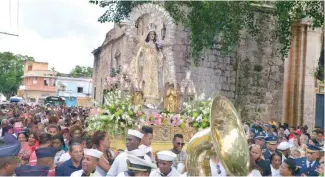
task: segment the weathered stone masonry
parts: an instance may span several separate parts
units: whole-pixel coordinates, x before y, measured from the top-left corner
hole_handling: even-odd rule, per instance
[[[217,41],[211,49],[206,50],[199,63],[199,67],[194,66],[192,60],[189,56],[189,30],[181,26],[177,26],[175,43],[173,46],[175,67],[176,71],[176,78],[179,83],[185,76],[185,71],[188,69],[192,71],[192,79],[195,83],[198,94],[204,93],[208,96],[212,96],[218,94],[224,95],[232,101],[243,119],[274,119],[281,120],[282,116],[283,75],[284,71],[284,64],[276,51],[277,45],[275,41],[270,40],[274,34],[273,30],[274,26],[274,22],[271,17],[270,20],[264,20],[261,24],[261,33],[254,38],[243,31],[243,38],[239,43],[236,52],[232,53],[227,56],[220,55],[220,45]],[[95,58],[94,63],[94,80],[93,85],[95,94],[93,95],[98,102],[102,102],[103,85],[112,68],[116,67],[116,64],[129,63],[130,59],[127,56],[126,52],[128,48],[127,38],[123,33],[123,28],[116,27],[109,31],[104,42],[101,47],[94,51]],[[119,57],[116,56],[117,51],[121,52]]]

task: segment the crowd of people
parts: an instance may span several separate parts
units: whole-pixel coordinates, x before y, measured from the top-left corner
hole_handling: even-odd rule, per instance
[[[308,126],[289,127],[287,123],[282,124],[273,122],[263,124],[260,120],[256,120],[252,125],[245,123],[244,125],[247,136],[249,147],[251,154],[251,169],[255,169],[255,175],[270,176],[324,176],[324,132],[321,128],[315,127],[311,134],[308,133]]]
[[[9,104],[1,106],[0,118],[2,118],[0,132],[1,137],[0,144],[0,176],[70,176],[74,177],[87,176],[116,176],[120,177],[129,176],[186,176],[187,169],[186,162],[187,154],[184,147],[186,145],[182,134],[175,134],[172,143],[172,149],[168,149],[158,152],[154,152],[151,146],[153,135],[153,128],[149,126],[144,126],[139,130],[128,130],[125,149],[111,149],[111,136],[104,131],[90,132],[86,121],[92,109],[79,107],[71,108],[60,106],[42,106],[38,105],[32,106],[26,105]],[[287,124],[275,123],[265,123],[257,120],[250,125],[247,121],[244,126],[250,153],[249,176],[324,176],[324,132],[319,128],[315,128],[309,135],[308,126],[291,127]],[[217,155],[211,155],[209,161],[211,176],[230,176]]]

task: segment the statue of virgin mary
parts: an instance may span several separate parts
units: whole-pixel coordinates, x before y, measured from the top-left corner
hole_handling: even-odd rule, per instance
[[[131,59],[130,68],[133,78],[133,86],[137,89],[143,91],[143,97],[145,101],[144,105],[149,105],[156,106],[160,104],[161,100],[160,89],[160,85],[159,78],[161,78],[160,74],[162,69],[163,63],[163,56],[158,43],[157,38],[157,27],[154,23],[149,23],[146,34],[140,38],[137,47],[136,46],[137,51],[135,57]]]

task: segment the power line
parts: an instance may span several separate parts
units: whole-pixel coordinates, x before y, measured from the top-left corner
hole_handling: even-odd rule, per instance
[[[3,34],[13,36],[17,36],[19,35],[11,33],[3,32],[0,31],[0,34]]]

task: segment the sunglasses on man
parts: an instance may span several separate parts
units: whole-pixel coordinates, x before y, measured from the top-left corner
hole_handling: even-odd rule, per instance
[[[177,142],[176,144],[179,145],[184,146],[186,144],[184,143]]]

